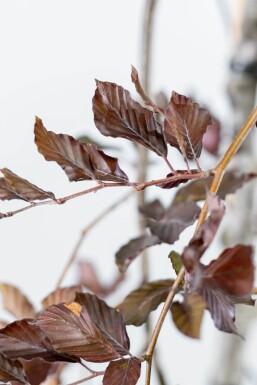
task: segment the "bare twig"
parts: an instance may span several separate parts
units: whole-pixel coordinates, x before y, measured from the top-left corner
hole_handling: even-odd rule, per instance
[[[0,219],[11,217],[17,214],[30,209],[41,206],[48,205],[63,204],[70,200],[86,195],[90,193],[95,192],[104,188],[119,187],[133,187],[136,191],[141,191],[148,187],[156,185],[173,181],[186,180],[184,179],[191,180],[198,179],[202,179],[207,177],[213,173],[213,169],[205,172],[190,173],[192,172],[184,173],[177,173],[169,177],[164,178],[150,181],[146,182],[122,183],[102,183],[89,189],[81,191],[77,193],[67,196],[53,200],[51,199],[39,202],[33,202],[27,206],[20,209],[0,214]]]
[[[222,158],[214,170],[215,176],[210,189],[212,193],[216,194],[221,182],[225,171],[229,164],[231,160],[235,155],[242,143],[245,139],[256,123],[257,119],[257,107],[255,107],[251,114],[243,126],[240,130]],[[179,286],[183,280],[185,271],[184,267],[182,267],[177,277],[172,286],[168,296],[165,302],[161,313],[158,320],[148,347],[145,357],[147,362],[146,373],[146,378],[145,385],[150,385],[151,371],[153,354],[154,350],[156,344],[163,324],[166,316],[170,308],[172,302],[177,291]],[[204,221],[206,217],[208,212],[208,206],[206,200],[205,203],[200,214],[196,228],[195,232]]]
[[[83,229],[79,238],[72,252],[72,253],[65,266],[57,283],[57,288],[60,287],[67,273],[67,272],[77,257],[78,251],[84,240],[89,231],[111,212],[121,204],[127,200],[134,192],[134,190],[132,190],[111,205],[101,213],[88,225]]]
[[[82,379],[75,382],[70,383],[67,385],[77,385],[87,381],[98,376],[100,376],[104,375],[105,371],[101,371],[97,372],[94,372],[90,375],[87,377]]]

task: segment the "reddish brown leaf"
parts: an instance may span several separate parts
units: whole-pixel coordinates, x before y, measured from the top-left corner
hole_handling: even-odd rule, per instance
[[[97,87],[93,101],[93,106],[94,118],[96,126],[103,135],[114,137],[121,137],[136,142],[153,151],[162,157],[167,157],[167,145],[163,133],[162,126],[155,120],[153,112],[148,109],[143,107],[132,99],[130,93],[122,87],[114,83],[97,81],[96,82]]]
[[[221,128],[220,123],[217,119],[213,119],[213,123],[209,126],[208,127],[205,134],[203,138],[203,146],[205,150],[214,155],[217,155],[220,143],[221,137]]]
[[[4,178],[0,178],[0,200],[6,200],[19,199],[31,202],[36,200],[55,199],[55,197],[53,193],[45,191],[35,185],[13,173],[12,171],[6,168],[0,169],[4,176]]]
[[[141,252],[147,248],[161,243],[159,237],[150,235],[144,235],[137,238],[135,238],[129,241],[126,245],[122,246],[115,256],[115,260],[120,272],[125,273],[129,266],[133,261]]]
[[[9,311],[16,319],[29,318],[34,318],[35,314],[35,310],[33,306],[28,299],[19,289],[14,286],[7,284],[2,283],[0,286],[0,292],[2,295],[3,306],[5,310]]]
[[[28,381],[30,385],[40,385],[45,381],[47,377],[56,371],[59,366],[59,365],[63,365],[63,363],[51,363],[47,362],[40,358],[35,358],[29,361],[27,361],[22,359],[18,361],[20,361],[23,367],[28,378]],[[16,381],[12,381],[12,385],[20,385],[20,382]],[[47,385],[47,383],[44,383],[44,385]]]
[[[54,351],[54,349],[50,341],[42,330],[31,321],[25,319],[20,321],[16,321],[8,325],[3,329],[0,330],[0,351],[4,353],[8,358],[13,359],[22,358],[28,360],[38,357],[42,358],[46,361],[53,362],[58,361],[77,362],[75,358],[60,354]]]
[[[5,357],[1,351],[0,356],[0,381],[7,382],[11,381],[12,380],[17,380],[22,383],[27,383],[28,381],[26,375],[22,366],[18,360],[11,360]]]
[[[181,179],[173,180],[171,181],[158,184],[157,186],[162,188],[165,189],[170,189],[176,187],[177,187],[181,184],[187,183],[190,178],[190,177],[185,176],[185,178]],[[188,174],[188,170],[176,170],[177,173],[184,174]],[[190,172],[192,174],[197,173],[200,171],[196,169],[191,169]],[[177,174],[173,173],[170,173],[165,177],[171,177]]]
[[[202,138],[207,128],[212,122],[212,118],[207,110],[201,107],[191,99],[177,93],[173,91],[169,104],[166,111],[166,116],[164,126],[165,135],[168,142],[175,147],[183,154],[184,158],[191,159],[196,159],[200,156],[202,148]]]
[[[155,104],[145,93],[142,87],[140,82],[138,73],[136,69],[132,65],[131,78],[131,79],[135,86],[136,90],[141,97],[145,104],[153,108],[154,112],[161,113],[165,112]]]
[[[52,305],[64,302],[69,303],[74,301],[75,300],[76,292],[79,292],[83,290],[83,288],[80,284],[75,286],[66,287],[62,288],[58,288],[42,300],[42,306],[45,308],[49,307]]]
[[[92,362],[106,362],[121,357],[121,355],[115,350],[113,346],[105,337],[94,323],[85,307],[75,302],[68,305],[64,304],[54,305],[45,310],[37,319],[37,323],[50,339],[56,351],[79,357]]]
[[[174,204],[167,210],[161,220],[148,219],[147,223],[153,235],[158,237],[161,241],[169,244],[173,244],[177,240],[179,239],[181,232],[194,223],[198,216],[200,212],[200,208],[193,202],[182,203]]]
[[[225,207],[221,200],[218,197],[208,193],[207,197],[210,213],[209,217],[207,219],[199,228],[189,243],[184,249],[181,258],[185,267],[188,272],[191,272],[198,263],[200,259],[213,240],[217,232],[225,212]]]
[[[253,250],[252,246],[237,245],[234,247],[225,249],[218,259],[214,260],[205,268],[204,275],[205,283],[207,280],[209,285],[217,287],[227,294],[242,297],[249,295],[253,291],[254,277]]]
[[[135,385],[140,377],[141,369],[141,361],[135,357],[130,357],[132,358],[123,359],[115,361],[110,362],[105,372],[103,380],[103,385]]]
[[[209,178],[196,180],[192,182],[178,191],[175,197],[174,201],[179,202],[198,201],[205,200],[206,196],[206,191],[208,191],[214,177],[207,177]],[[236,170],[232,171],[228,171],[224,176],[218,191],[218,194],[221,199],[225,199],[226,195],[230,194],[235,193],[237,189],[241,188],[246,182],[250,181],[254,178],[256,178],[257,174],[253,173],[242,173],[239,171]]]
[[[115,291],[119,284],[124,280],[125,276],[124,274],[119,274],[118,276],[114,277],[113,282],[112,282],[108,285],[103,285],[99,279],[98,275],[96,273],[96,269],[91,263],[84,261],[80,261],[78,265],[79,265],[79,276],[80,276],[79,280],[82,286],[90,290],[90,291],[98,296],[103,297],[107,296]],[[80,291],[82,290],[77,290]]]
[[[150,282],[144,284],[138,289],[131,292],[118,307],[118,309],[121,313],[126,324],[132,324],[136,326],[139,326],[146,322],[149,316],[150,312],[156,309],[161,303],[165,301],[173,283],[173,280],[168,279],[166,280],[162,280]]]
[[[129,354],[129,340],[124,322],[120,314],[114,309],[108,306],[104,301],[100,299],[96,296],[88,293],[77,293],[75,301],[86,308],[92,320],[101,332],[104,337],[110,342],[117,352],[118,352],[122,355],[126,355]]]
[[[198,294],[194,293],[191,293],[184,296],[183,302],[175,302],[172,304],[171,311],[174,323],[179,330],[184,334],[189,337],[198,339],[200,336],[200,330],[203,316],[206,305],[202,297]]]
[[[39,151],[47,161],[56,161],[66,173],[70,181],[89,180],[105,180],[123,182],[128,180],[127,176],[119,167],[117,159],[107,155],[93,144],[79,142],[71,136],[63,134],[56,134],[50,131],[47,131],[42,122],[39,118],[36,118],[35,127],[35,142]]]

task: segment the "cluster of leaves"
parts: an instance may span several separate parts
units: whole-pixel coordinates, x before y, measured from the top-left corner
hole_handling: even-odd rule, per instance
[[[89,287],[96,294],[84,293],[80,286],[58,289],[43,300],[43,309],[38,315],[27,298],[15,288],[6,284],[0,285],[4,305],[18,320],[6,325],[2,323],[0,331],[0,380],[15,385],[28,382],[32,385],[38,385],[51,374],[57,378],[63,363],[104,362],[109,363],[104,373],[91,371],[92,376],[103,374],[103,385],[135,385],[140,375],[142,357],[135,357],[129,352],[130,344],[125,324],[139,326],[146,322],[151,311],[155,310],[167,297],[173,282],[170,278],[145,283],[139,288],[130,293],[116,309],[110,307],[96,295],[105,296],[117,287],[120,278],[109,288],[103,287],[95,276]],[[161,243],[174,244],[185,229],[194,224],[200,213],[198,202],[206,198],[206,192],[212,181],[211,173],[202,172],[198,159],[201,153],[204,133],[214,122],[208,111],[201,107],[190,98],[173,92],[166,108],[159,107],[146,95],[140,83],[137,71],[132,67],[132,80],[145,105],[143,106],[131,98],[130,92],[115,83],[97,81],[93,104],[95,125],[103,135],[124,138],[147,148],[165,160],[171,171],[164,180],[151,183],[167,190],[186,182],[195,175],[204,178],[193,181],[179,190],[166,209],[158,199],[140,208],[140,212],[146,218],[147,230],[146,234],[131,240],[116,253],[116,262],[121,272],[126,272],[127,268],[144,249]],[[181,301],[175,301],[171,307],[172,319],[180,331],[190,337],[199,338],[201,324],[204,310],[209,310],[217,328],[226,332],[238,334],[234,323],[236,303],[254,304],[251,295],[254,279],[253,250],[251,246],[238,245],[223,251],[219,257],[206,266],[199,261],[208,248],[217,232],[226,208],[221,200],[257,175],[231,171],[226,174],[221,184],[218,197],[208,196],[210,215],[198,230],[180,255],[173,251],[169,256],[176,274],[183,265],[186,272],[185,281],[178,290],[182,297]],[[70,181],[93,180],[100,186],[138,186],[142,181],[133,184],[119,165],[117,159],[106,154],[94,144],[77,140],[70,135],[58,134],[47,130],[40,119],[36,118],[34,130],[36,147],[46,160],[55,162],[64,170]],[[0,200],[20,199],[29,202],[33,206],[37,200],[49,202],[64,203],[51,192],[45,191],[3,167],[0,182]],[[187,170],[174,170],[167,158],[168,145],[179,150],[187,164]],[[189,164],[192,159],[198,168],[191,170]]]

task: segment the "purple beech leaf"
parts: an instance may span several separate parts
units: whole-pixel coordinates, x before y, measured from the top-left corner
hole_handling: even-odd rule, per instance
[[[165,213],[165,209],[162,204],[158,199],[156,199],[151,202],[147,203],[139,208],[139,212],[143,215],[148,218],[151,218],[157,220],[161,219],[164,215]]]
[[[25,319],[20,321],[16,321],[8,325],[3,329],[0,330],[0,351],[5,354],[8,358],[13,359],[22,358],[26,360],[30,360],[37,357],[43,358],[46,361],[53,362],[58,361],[77,362],[77,359],[66,355],[57,353],[54,349],[50,341],[44,332],[35,324],[33,320],[27,320]]]
[[[83,289],[82,285],[77,285],[75,286],[66,287],[60,288],[60,287],[55,290],[42,300],[42,304],[43,308],[46,308],[56,304],[64,302],[69,303],[74,302],[76,294],[76,292],[79,292],[83,290]]]
[[[213,123],[209,126],[208,127],[205,134],[203,138],[203,148],[207,151],[213,155],[217,156],[221,139],[221,127],[220,123],[217,119],[213,119]]]
[[[218,288],[212,288],[208,286],[205,286],[202,291],[203,297],[207,305],[207,309],[209,310],[214,322],[215,326],[220,330],[229,333],[238,334],[236,327],[234,323],[235,319],[235,306],[230,301],[228,296]]]
[[[121,315],[115,309],[108,306],[104,301],[100,299],[95,295],[87,293],[77,293],[75,301],[79,303],[80,305],[85,307],[95,325],[96,325],[108,342],[112,344],[116,351],[123,355],[129,354],[129,349],[130,345],[128,336],[126,331],[126,327]]]
[[[186,159],[196,159],[200,156],[202,148],[202,142],[203,136],[207,128],[212,122],[212,118],[208,111],[200,106],[191,99],[183,95],[181,95],[173,91],[169,104],[166,110],[164,126],[164,130],[166,138],[169,144],[179,150]]]
[[[124,172],[119,167],[117,159],[106,155],[103,151],[98,149],[94,144],[80,142],[71,136],[64,134],[56,134],[53,132],[47,130],[40,119],[36,117],[35,128],[35,142],[38,148],[38,151],[43,155],[46,160],[57,162],[65,172],[70,181],[93,180],[124,182],[128,181],[128,178]]]
[[[150,312],[156,309],[161,303],[165,301],[167,297],[172,285],[174,281],[170,279],[162,280],[144,283],[141,287],[131,292],[117,308],[121,313],[126,324],[132,324],[136,326],[139,326],[146,322],[149,316]]]
[[[185,247],[181,257],[183,263],[187,271],[190,272],[198,265],[200,259],[206,250],[212,242],[219,228],[221,222],[223,218],[225,211],[225,207],[223,203],[220,198],[209,193],[208,192],[207,198],[210,214],[206,221],[201,225],[187,246]]]
[[[35,185],[13,173],[12,171],[4,167],[1,171],[5,178],[0,178],[0,200],[8,200],[17,199],[24,200],[30,202],[37,200],[56,199],[53,193],[45,191]]]
[[[174,302],[171,308],[171,312],[174,323],[180,332],[181,331],[184,335],[192,338],[199,339],[200,337],[200,330],[203,316],[205,308],[206,308],[206,304],[201,295],[194,293],[188,293],[183,298],[183,302]]]
[[[227,294],[239,297],[244,297],[251,294],[254,284],[254,274],[253,253],[253,249],[251,246],[241,245],[237,245],[234,247],[225,249],[219,257],[211,262],[204,270],[204,279],[210,286],[217,287]]]
[[[126,244],[119,249],[115,256],[115,260],[120,272],[125,273],[129,266],[138,255],[144,250],[149,247],[160,244],[162,242],[161,241],[158,236],[148,235],[144,235],[139,237],[131,240]]]
[[[173,202],[179,202],[198,201],[205,200],[206,196],[206,191],[208,191],[212,182],[213,177],[209,177],[204,179],[199,179],[194,181],[182,188],[177,192]],[[225,199],[226,195],[234,193],[240,188],[247,182],[257,177],[257,173],[243,173],[237,170],[226,172],[222,180],[218,191],[218,195],[221,199]]]
[[[139,78],[138,71],[132,65],[131,78],[131,79],[135,86],[136,90],[146,105],[152,107],[154,111],[155,112],[159,113],[162,112],[160,108],[146,95],[141,85]]]
[[[48,380],[47,382],[48,376],[52,376],[59,368],[60,365],[63,365],[63,363],[51,363],[47,362],[40,358],[35,358],[29,361],[28,361],[21,359],[19,360],[21,363],[23,367],[28,378],[28,383],[31,385],[43,385],[53,385],[56,383],[48,382]],[[16,381],[11,381],[12,385],[20,385],[20,382]],[[56,385],[58,385],[57,382]]]
[[[23,368],[21,364],[18,360],[11,360],[4,356],[4,355],[1,351],[0,356],[0,381],[2,381],[5,383],[14,380],[18,381],[25,384],[29,382]]]
[[[35,310],[33,306],[25,295],[16,287],[9,284],[4,283],[0,283],[0,292],[2,296],[3,307],[17,319],[28,318],[34,318],[35,314]]]
[[[162,183],[156,185],[164,189],[170,189],[176,187],[177,187],[181,184],[187,183],[188,182],[190,178],[189,179],[186,175],[185,178],[171,181],[168,182],[164,182]],[[177,170],[176,169],[177,173],[184,174],[188,174],[188,170]],[[199,170],[195,169],[192,169],[191,168],[190,173],[195,174],[199,173]],[[165,177],[171,177],[177,175],[174,173],[170,173]]]
[[[177,240],[179,239],[181,232],[194,223],[200,213],[200,207],[195,204],[195,202],[188,202],[182,203],[174,204],[167,210],[161,220],[148,219],[147,223],[153,235],[158,237],[161,241],[169,244],[173,244]]]
[[[114,359],[121,358],[121,355],[115,349],[112,344],[108,341],[100,330],[95,324],[89,314],[86,308],[78,303],[74,302],[70,304],[62,304],[54,305],[46,309],[37,319],[37,325],[44,331],[51,341],[54,348],[57,352],[79,357],[91,362],[107,362]]]
[[[103,380],[103,385],[135,385],[140,377],[141,369],[141,361],[135,357],[130,357],[132,358],[123,359],[110,362],[105,372]]]
[[[154,117],[153,112],[148,109],[143,107],[138,103],[132,99],[130,93],[122,87],[114,83],[106,82],[102,82],[97,80],[96,83],[97,88],[93,100],[93,105],[94,119],[96,126],[103,135],[107,136],[124,138],[140,144],[153,151],[161,157],[167,157],[167,146],[162,127]]]

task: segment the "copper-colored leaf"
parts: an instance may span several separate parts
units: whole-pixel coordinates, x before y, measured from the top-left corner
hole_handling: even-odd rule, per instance
[[[200,331],[204,310],[206,308],[206,304],[203,299],[199,294],[193,293],[184,295],[183,302],[175,302],[172,304],[171,311],[174,323],[179,330],[184,334],[189,337],[198,339],[200,336]]]
[[[166,111],[166,116],[164,124],[165,135],[168,142],[182,153],[185,158],[190,159],[196,159],[200,156],[202,148],[202,138],[207,128],[212,122],[212,118],[207,110],[201,107],[191,99],[185,96],[179,94],[173,91],[169,104]]]
[[[113,361],[109,364],[105,372],[103,380],[103,385],[135,385],[140,377],[141,369],[141,362],[138,358],[134,357],[130,357],[130,358]]]
[[[126,324],[132,324],[136,326],[139,326],[146,322],[149,316],[150,312],[156,309],[161,303],[165,301],[173,283],[173,280],[168,279],[166,280],[162,280],[150,282],[143,284],[140,288],[135,290],[130,293],[118,307],[118,309],[121,313]]]
[[[219,257],[211,262],[204,270],[204,279],[208,281],[208,284],[219,288],[228,295],[232,295],[242,297],[249,295],[252,292],[254,281],[253,248],[251,246],[241,245],[237,245],[234,247],[225,249]]]
[[[14,286],[9,284],[1,283],[0,286],[0,292],[2,295],[3,306],[5,310],[9,311],[16,319],[29,318],[33,318],[35,315],[35,310],[33,306],[28,299],[19,289]]]
[[[154,112],[161,113],[165,112],[153,102],[145,93],[142,87],[140,82],[138,73],[136,69],[132,65],[131,78],[131,79],[135,86],[136,90],[141,97],[145,104],[153,108]]]
[[[35,128],[35,142],[38,148],[38,151],[49,161],[54,161],[58,163],[67,175],[70,181],[89,180],[105,180],[123,182],[128,180],[127,176],[119,167],[117,159],[107,155],[93,144],[85,143],[80,142],[71,136],[64,134],[56,134],[53,132],[47,130],[40,119],[36,117]]]
[[[75,285],[77,286],[72,286],[68,287],[58,288],[55,290],[42,300],[42,305],[44,308],[49,307],[52,305],[64,302],[69,303],[74,301],[76,294],[76,292],[80,292],[83,289],[81,285]]]
[[[35,185],[13,173],[12,171],[4,167],[1,171],[5,178],[0,178],[0,200],[6,200],[19,199],[31,202],[36,200],[55,199],[55,197],[53,193],[45,191]]]
[[[150,235],[144,235],[137,238],[135,238],[131,240],[126,244],[119,249],[115,256],[115,260],[120,272],[124,273],[132,262],[141,252],[147,248],[161,243],[159,237]]]
[[[1,351],[0,356],[0,381],[7,382],[14,380],[17,380],[22,383],[27,383],[28,381],[26,375],[22,366],[18,360],[11,360],[5,357]]]
[[[198,201],[205,200],[206,196],[206,191],[208,191],[214,177],[207,177],[209,178],[196,180],[192,182],[178,191],[175,197],[174,201],[179,202]],[[222,180],[218,191],[218,195],[221,199],[225,199],[226,195],[230,194],[235,193],[237,189],[241,188],[246,182],[250,181],[257,176],[257,173],[243,173],[239,171],[235,170],[226,172]]]
[[[162,126],[155,120],[153,112],[148,109],[143,107],[132,99],[130,93],[122,87],[114,83],[96,81],[97,88],[93,100],[93,106],[94,118],[96,126],[104,136],[121,137],[136,142],[153,151],[162,157],[167,157],[167,147],[162,128]]]
[[[148,219],[147,223],[150,229],[152,234],[158,237],[161,241],[169,244],[173,244],[179,237],[182,231],[194,223],[198,216],[200,212],[200,207],[193,202],[182,203],[174,204],[167,210],[161,220]]]
[[[184,249],[181,258],[185,267],[188,272],[191,272],[198,263],[200,259],[213,240],[217,232],[225,212],[225,207],[223,203],[220,198],[212,194],[208,193],[207,198],[210,214],[206,221],[201,225],[189,243]]]
[[[63,363],[53,363],[47,362],[40,358],[33,358],[32,360],[28,361],[21,359],[19,360],[21,363],[23,367],[28,378],[28,383],[31,385],[40,385],[44,382],[44,385],[48,385],[44,381],[45,381],[47,377],[56,371],[60,365],[63,365]],[[20,385],[20,382],[14,381],[12,381],[12,385]]]
[[[37,323],[50,339],[56,351],[76,356],[92,362],[106,362],[121,357],[121,355],[117,352],[113,346],[105,337],[94,323],[85,307],[75,302],[68,305],[66,304],[62,304],[54,305],[45,310],[37,319]]]
[[[8,325],[3,329],[0,330],[0,351],[4,353],[9,358],[13,359],[22,358],[28,360],[38,357],[42,358],[46,361],[52,362],[59,361],[76,362],[77,359],[55,352],[53,347],[50,341],[44,332],[36,325],[32,321],[24,319],[20,321],[16,321]]]
[[[104,337],[112,344],[116,351],[123,355],[129,354],[129,340],[124,322],[120,314],[114,309],[108,306],[103,300],[99,299],[96,295],[92,295],[88,293],[77,293],[75,301],[86,308],[92,320],[101,332]]]

